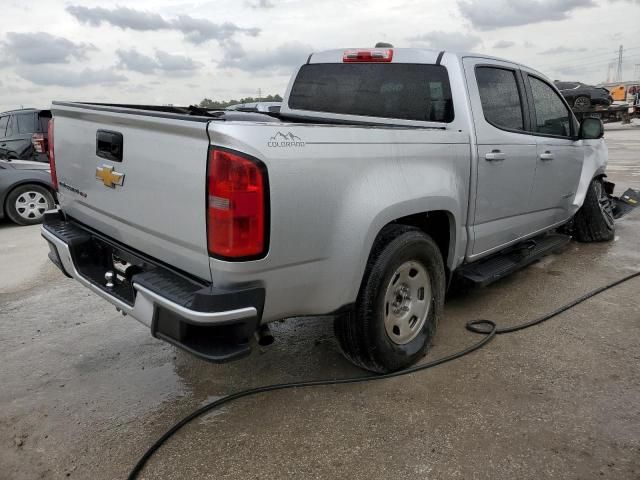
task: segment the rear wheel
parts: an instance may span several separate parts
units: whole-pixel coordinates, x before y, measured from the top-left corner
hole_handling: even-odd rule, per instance
[[[573,228],[574,238],[581,242],[599,242],[613,240],[615,232],[615,223],[613,215],[613,203],[609,196],[605,190],[601,179],[594,179],[590,184],[582,207],[578,211],[574,217]]]
[[[50,191],[39,185],[35,185],[29,184],[20,186],[11,191],[7,197],[5,207],[7,216],[14,222],[20,225],[29,225],[36,224],[41,222],[46,211],[54,208],[55,204],[53,196]]]
[[[445,286],[445,275],[442,257],[436,244],[429,236],[414,228],[406,226],[393,225],[383,229],[370,256],[355,307],[352,312],[338,316],[334,322],[334,329],[343,353],[354,364],[368,370],[381,373],[398,370],[414,363],[424,356],[432,338],[443,309]]]
[[[591,99],[588,97],[584,96],[580,96],[575,99],[574,104],[574,106],[573,104],[575,110],[580,111],[584,111],[588,110],[591,106]]]

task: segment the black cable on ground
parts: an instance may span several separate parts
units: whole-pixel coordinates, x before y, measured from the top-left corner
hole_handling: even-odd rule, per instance
[[[198,409],[181,420],[173,426],[156,441],[143,455],[130,472],[127,480],[135,480],[149,459],[167,440],[185,425],[205,413],[222,405],[244,397],[279,390],[317,386],[352,384],[386,379],[405,375],[428,369],[457,359],[481,348],[497,335],[522,330],[544,322],[609,289],[640,276],[640,270],[587,293],[580,297],[543,316],[524,323],[509,327],[497,328],[496,322],[489,320],[476,320],[467,322],[466,329],[472,332],[485,335],[482,340],[462,350],[447,356],[422,364],[388,374],[370,375],[339,379],[331,379],[274,384],[244,390],[225,396]]]

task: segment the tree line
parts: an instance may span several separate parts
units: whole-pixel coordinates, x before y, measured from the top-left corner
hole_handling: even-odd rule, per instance
[[[275,95],[269,95],[258,98],[250,97],[246,97],[239,100],[232,99],[227,101],[221,101],[213,100],[208,98],[204,98],[199,104],[200,107],[208,109],[223,109],[229,106],[236,104],[243,103],[266,102],[280,102],[284,99],[279,95],[277,94]]]

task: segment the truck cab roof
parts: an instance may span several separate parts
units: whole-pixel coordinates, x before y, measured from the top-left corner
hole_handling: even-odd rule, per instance
[[[23,108],[19,109],[15,109],[2,112],[0,112],[0,114],[22,113],[34,112],[38,112],[47,109],[29,108]]]
[[[451,94],[455,91],[460,92],[465,91],[463,68],[463,62],[472,58],[475,64],[483,63],[506,68],[525,69],[529,72],[544,78],[539,72],[512,61],[475,53],[443,51],[432,49],[379,47],[375,48],[352,48],[328,50],[311,54],[305,63],[295,71],[288,86],[280,112],[282,117],[300,121],[311,121],[430,128],[462,128],[466,122],[460,122],[456,114],[467,109],[462,96]]]
[[[477,58],[483,58],[492,61],[505,62],[535,71],[536,70],[517,62],[502,58],[474,52],[443,50],[420,48],[404,48],[351,48],[335,49],[311,53],[308,58],[307,64],[314,63],[343,63],[345,51],[356,51],[393,50],[393,55],[390,63],[414,63],[435,64],[444,63],[445,59],[449,61],[470,57]],[[543,75],[540,71],[536,73]]]

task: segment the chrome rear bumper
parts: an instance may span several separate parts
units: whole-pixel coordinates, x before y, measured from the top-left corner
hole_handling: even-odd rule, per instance
[[[124,295],[107,287],[101,274],[97,275],[93,263],[90,270],[77,259],[91,257],[85,252],[90,242],[103,243],[109,251],[129,253],[125,247],[96,234],[72,221],[64,219],[59,212],[48,212],[41,230],[42,237],[50,244],[49,257],[63,272],[115,306],[120,311],[134,318],[151,329],[152,335],[167,341],[210,361],[223,362],[249,353],[249,339],[258,327],[264,301],[264,289],[254,286],[246,286],[233,290],[216,288],[210,285],[189,280],[160,265],[141,258],[139,264],[150,267],[147,272],[140,269],[131,278],[121,280],[128,283],[124,290],[130,293]]]

